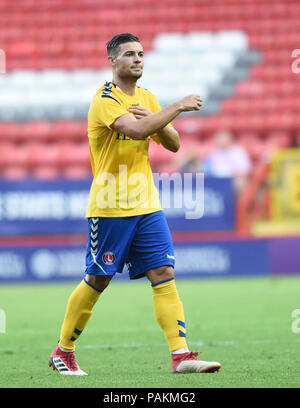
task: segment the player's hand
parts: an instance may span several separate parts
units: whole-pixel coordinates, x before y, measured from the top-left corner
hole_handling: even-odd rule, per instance
[[[134,115],[136,119],[140,119],[142,118],[153,114],[149,109],[139,106],[132,106],[127,109],[127,110]]]
[[[181,107],[181,111],[195,111],[200,110],[200,108],[202,105],[202,100],[200,96],[192,94],[193,95],[189,95],[180,100],[179,103]]]

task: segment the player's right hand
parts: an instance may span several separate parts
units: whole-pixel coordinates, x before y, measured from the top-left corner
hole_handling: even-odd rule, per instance
[[[184,112],[185,111],[189,111],[200,110],[200,108],[202,105],[202,101],[201,96],[192,94],[193,95],[189,95],[180,100],[179,102],[181,106],[181,110]]]

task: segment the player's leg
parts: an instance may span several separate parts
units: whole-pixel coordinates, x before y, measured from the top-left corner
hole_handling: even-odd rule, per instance
[[[68,301],[67,308],[61,331],[60,339],[57,346],[50,357],[49,365],[58,370],[61,374],[74,375],[85,375],[86,373],[79,369],[74,356],[75,343],[87,324],[92,314],[93,308],[99,298],[110,282],[116,272],[122,272],[129,248],[130,244],[130,237],[129,235],[134,228],[133,222],[125,228],[121,228],[120,219],[98,218],[91,218],[89,221],[89,236],[87,245],[86,266],[86,276],[73,292]],[[127,245],[120,246],[123,241]],[[123,231],[123,237],[119,236]]]
[[[58,344],[63,351],[75,350],[75,343],[87,324],[92,314],[92,311],[101,294],[108,285],[113,276],[97,276],[87,274],[85,278],[81,282],[72,293],[68,301],[66,312],[61,331],[60,339]]]
[[[140,221],[129,255],[128,266],[131,279],[135,279],[146,275],[152,285],[154,312],[156,318],[165,335],[172,358],[172,372],[212,372],[220,369],[220,364],[215,362],[207,362],[196,359],[197,353],[191,353],[188,348],[186,341],[186,326],[183,305],[181,301],[176,287],[174,275],[174,268],[175,260],[172,239],[165,217],[162,211],[144,216]]]
[[[189,352],[186,340],[185,319],[183,305],[181,301],[176,287],[173,267],[165,265],[160,267],[149,270],[145,274],[151,283],[152,287],[154,314],[156,319],[163,331],[169,347],[170,352],[180,351],[183,352]]]
[[[168,344],[172,359],[172,371],[175,373],[194,373],[192,372],[205,373],[217,371],[221,368],[220,363],[200,360],[196,358],[199,353],[190,352],[186,340],[186,326],[183,305],[181,301],[176,287],[173,268],[168,265],[148,270],[145,274],[152,284],[154,311],[156,319],[163,331]]]
[[[169,346],[171,352],[182,349],[187,351],[183,305],[179,298],[174,279],[174,250],[170,232],[163,212],[159,211],[151,214],[144,215],[139,222],[129,255],[129,273],[131,280],[145,275],[150,281],[152,285],[154,312],[156,318],[163,331]]]
[[[55,348],[50,357],[49,366],[52,366],[53,370],[58,370],[60,374],[69,375],[88,375],[80,369],[76,361],[74,353],[76,341],[86,326],[92,314],[93,308],[102,292],[108,285],[112,277],[112,276],[107,277],[99,276],[95,279],[91,278],[90,274],[86,276],[72,293],[68,301],[65,315],[61,330],[60,337],[57,347]]]

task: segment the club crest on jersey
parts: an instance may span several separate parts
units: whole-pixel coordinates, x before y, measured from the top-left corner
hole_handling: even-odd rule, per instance
[[[112,265],[115,261],[115,256],[113,252],[108,251],[104,253],[102,257],[103,262],[108,265]]]

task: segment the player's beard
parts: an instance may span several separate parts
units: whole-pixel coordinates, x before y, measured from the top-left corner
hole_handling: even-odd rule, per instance
[[[143,68],[140,68],[142,69],[138,72],[132,71],[131,70],[123,73],[124,74],[119,75],[122,79],[127,80],[133,79],[137,80],[142,76],[143,72]]]
[[[140,71],[140,73],[136,73],[136,75],[132,76],[137,79],[138,79],[142,77],[142,73],[144,72]]]

